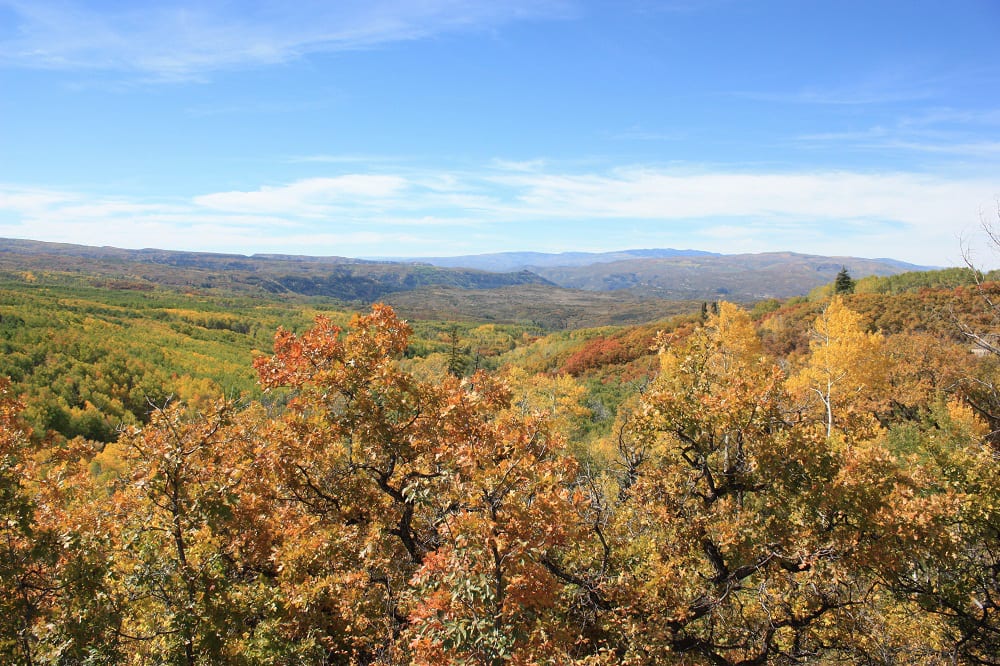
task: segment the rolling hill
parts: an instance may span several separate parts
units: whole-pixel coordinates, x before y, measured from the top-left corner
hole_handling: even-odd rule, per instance
[[[461,267],[487,270],[530,271],[561,287],[591,291],[628,291],[635,296],[691,300],[713,300],[721,298],[741,302],[748,302],[768,298],[785,298],[807,293],[813,288],[831,282],[841,268],[846,267],[855,278],[870,276],[886,276],[929,268],[890,259],[869,259],[853,257],[830,257],[789,252],[727,255],[695,250],[658,249],[641,249],[602,253],[560,253],[556,254],[517,252],[412,260],[444,267]]]
[[[830,283],[843,265],[856,277],[893,275],[924,268],[893,260],[780,253],[724,255],[694,250],[647,249],[602,253],[501,253],[461,257],[398,261],[271,254],[244,255],[143,249],[137,250],[0,239],[0,274],[11,277],[31,272],[94,286],[145,291],[159,287],[208,293],[326,298],[348,303],[366,304],[382,300],[392,303],[408,316],[462,318],[502,322],[531,322],[549,329],[617,323],[641,323],[683,310],[693,311],[699,302],[723,299],[741,303],[803,295],[818,286]]]
[[[887,259],[866,259],[851,257],[830,257],[783,252],[777,253],[726,255],[692,255],[669,257],[648,257],[580,266],[537,267],[533,272],[562,287],[596,291],[627,290],[637,295],[671,299],[724,299],[739,302],[748,302],[769,298],[786,298],[807,293],[815,287],[830,283],[842,267],[846,267],[853,277],[884,276],[927,269],[922,267]]]
[[[531,272],[496,273],[477,269],[445,268],[422,264],[370,261],[339,257],[315,257],[280,255],[244,255],[170,251],[154,249],[129,250],[110,247],[95,247],[0,238],[0,271],[42,271],[84,275],[96,282],[104,281],[119,288],[147,289],[159,286],[183,289],[218,290],[247,294],[257,293],[320,296],[346,301],[374,302],[391,293],[431,286],[479,290],[527,284],[552,284]]]

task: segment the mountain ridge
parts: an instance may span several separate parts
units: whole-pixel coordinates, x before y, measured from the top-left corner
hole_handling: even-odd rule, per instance
[[[138,250],[13,239],[0,239],[0,271],[53,271],[87,276],[92,279],[110,280],[118,284],[131,284],[138,289],[156,286],[232,291],[238,293],[284,293],[332,298],[347,301],[373,302],[395,292],[430,287],[448,286],[474,290],[533,284],[555,286],[547,280],[527,271],[500,273],[472,269],[448,268],[359,260],[337,257],[266,257],[235,254],[190,252],[147,248]]]
[[[400,260],[260,253],[251,255],[154,249],[126,249],[0,238],[0,269],[64,270],[136,280],[140,284],[229,289],[241,292],[288,293],[370,303],[393,294],[419,292],[433,298],[431,291],[443,288],[480,291],[531,285],[589,292],[616,292],[631,299],[651,299],[685,301],[723,299],[744,302],[804,295],[817,286],[829,284],[843,267],[856,278],[931,269],[897,260],[803,254],[792,251],[728,255],[692,249],[636,249],[599,253],[575,252],[560,253],[516,252]],[[522,292],[537,298],[540,292],[536,289]],[[566,295],[553,294],[553,298],[564,302]]]
[[[520,251],[451,256],[399,258],[385,257],[384,260],[411,263],[424,263],[445,267],[474,267],[486,270],[508,271],[515,270],[529,270],[540,267],[563,266],[583,266],[629,259],[644,258],[663,258],[685,256],[723,256],[717,253],[690,249],[681,250],[670,248],[650,248],[600,252],[584,252],[572,251],[556,253],[550,253],[531,251]]]

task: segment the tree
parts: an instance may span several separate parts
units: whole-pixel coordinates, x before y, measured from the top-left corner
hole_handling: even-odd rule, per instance
[[[452,509],[443,513],[440,546],[426,557],[410,582],[410,630],[413,664],[477,664],[495,666],[510,662],[526,664],[546,660],[565,661],[578,637],[560,625],[559,592],[565,583],[556,576],[549,559],[555,551],[566,548],[576,538],[576,506],[583,498],[569,490],[576,464],[562,452],[564,444],[543,411],[524,414],[521,406],[511,404],[511,394],[504,384],[480,373],[473,377],[475,390],[452,393],[447,419],[454,458],[447,486],[437,489],[441,499],[449,498]]]
[[[457,326],[453,326],[450,330],[448,336],[448,344],[449,344],[447,365],[449,373],[453,376],[460,377],[464,375],[466,366],[466,360],[463,356],[463,351],[460,345],[460,339]]]
[[[917,491],[896,493],[893,501],[902,527],[891,536],[893,550],[903,555],[886,559],[878,571],[892,593],[921,611],[927,619],[941,623],[938,640],[941,652],[961,664],[1000,665],[1000,547],[1000,463],[985,437],[989,430],[967,405],[952,401],[936,405],[929,420],[910,436],[918,444],[906,461],[918,480]]]
[[[770,466],[779,447],[791,452],[799,448],[782,433],[780,414],[782,372],[763,355],[749,316],[729,303],[720,303],[719,313],[686,344],[663,351],[660,376],[644,397],[638,428],[645,438],[655,438],[651,447],[658,459],[636,483],[635,498],[653,509],[639,523],[656,536],[653,562],[660,563],[644,586],[636,590],[640,603],[629,612],[648,613],[668,628],[666,646],[672,651],[700,654],[705,660],[727,663],[766,657],[786,640],[789,650],[801,641],[792,625],[808,626],[810,614],[820,615],[838,605],[839,596],[820,584],[814,597],[786,607],[778,599],[805,589],[794,578],[811,578],[824,562],[804,554],[818,550],[796,542],[796,534],[783,533],[781,519],[774,521],[771,534],[750,531],[751,515],[773,515],[774,471]],[[664,640],[648,634],[641,637],[651,655]],[[743,591],[765,585],[774,599],[758,598]],[[674,591],[661,600],[649,594],[658,586]],[[795,616],[794,605],[802,608],[802,616]]]
[[[32,489],[26,486],[37,476],[33,458],[34,448],[20,416],[23,406],[13,395],[10,383],[6,378],[0,378],[0,655],[15,663],[34,664],[37,660],[38,630],[57,587],[51,574],[57,552],[56,535],[38,525]]]
[[[841,431],[859,436],[867,434],[873,422],[873,401],[879,401],[887,370],[882,354],[883,336],[879,333],[865,332],[860,316],[845,305],[839,296],[833,298],[828,306],[815,320],[811,331],[810,354],[804,367],[789,380],[789,390],[807,401],[811,398],[821,403],[827,438],[831,436],[838,421],[843,421]]]
[[[591,536],[560,562],[591,606],[588,635],[594,650],[616,663],[739,664],[791,663],[829,656],[850,659],[857,655],[862,638],[857,612],[874,598],[873,565],[891,558],[882,543],[901,526],[891,509],[894,488],[909,486],[886,449],[875,440],[849,447],[825,436],[824,430],[790,420],[784,373],[763,351],[750,317],[736,306],[723,302],[705,326],[681,342],[664,339],[660,375],[642,396],[631,416],[620,416],[617,429],[620,472],[593,478],[589,506]]]
[[[149,425],[126,429],[116,446],[123,470],[110,501],[113,519],[108,537],[114,554],[105,588],[120,608],[120,621],[115,630],[126,651],[141,660],[172,664],[233,663],[249,657],[260,663],[291,658],[296,650],[281,644],[275,626],[281,619],[270,557],[273,539],[268,539],[266,515],[277,512],[274,506],[263,505],[246,487],[254,485],[260,413],[254,409],[240,411],[233,402],[221,400],[203,413],[189,413],[178,403],[153,407]]]
[[[842,267],[836,276],[834,282],[834,295],[853,294],[855,287],[855,282],[850,275],[846,267]]]
[[[1000,458],[996,426],[1000,421],[1000,383],[996,375],[1000,351],[992,335],[984,334],[982,325],[972,324],[952,315],[953,324],[971,342],[985,352],[973,372],[967,371],[958,399],[936,405],[926,422],[912,438],[919,442],[915,459],[924,478],[922,493],[901,499],[901,510],[909,510],[921,527],[917,538],[901,546],[910,548],[910,556],[883,574],[892,591],[946,625],[945,634],[955,660],[965,664],[1000,665],[1000,501]],[[992,290],[966,254],[966,261],[976,282],[985,314],[994,322],[1000,310]],[[983,220],[983,228],[994,247],[1000,246],[999,229]]]
[[[555,654],[557,639],[549,620],[561,583],[541,561],[548,550],[565,542],[575,523],[567,518],[575,501],[567,486],[574,470],[546,415],[512,404],[509,388],[481,372],[463,380],[453,377],[425,382],[402,370],[397,361],[407,347],[411,329],[387,306],[375,305],[370,314],[355,317],[345,331],[321,317],[301,337],[279,330],[273,356],[255,362],[266,390],[293,389],[286,414],[267,433],[273,445],[257,464],[272,478],[276,494],[288,500],[289,511],[281,518],[287,534],[274,556],[281,568],[280,584],[290,602],[292,635],[317,638],[331,660],[496,664],[510,657],[530,661],[525,655]]]

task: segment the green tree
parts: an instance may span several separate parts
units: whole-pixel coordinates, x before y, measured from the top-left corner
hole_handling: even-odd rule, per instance
[[[835,278],[834,285],[834,294],[838,295],[843,294],[850,294],[854,292],[855,286],[855,281],[850,275],[846,267],[842,267]]]
[[[455,377],[461,377],[465,374],[466,366],[466,360],[460,343],[460,339],[457,326],[452,326],[448,335],[448,342],[449,346],[447,367],[450,374]]]

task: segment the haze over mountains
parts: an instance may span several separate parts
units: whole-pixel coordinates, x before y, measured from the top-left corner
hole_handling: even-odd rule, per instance
[[[589,266],[596,264],[638,259],[708,256],[724,256],[717,253],[689,249],[681,250],[669,249],[636,249],[596,253],[592,252],[571,252],[553,253],[531,252],[506,252],[444,257],[404,258],[385,257],[389,261],[421,262],[443,267],[462,267],[496,271],[534,270],[549,267]]]
[[[516,252],[407,260],[443,267],[459,267],[498,271],[529,271],[561,287],[591,291],[609,291],[626,290],[641,296],[679,299],[708,299],[724,297],[731,300],[744,301],[773,297],[784,298],[803,294],[815,287],[832,281],[840,269],[845,266],[854,277],[894,275],[901,272],[927,270],[929,268],[886,258],[831,257],[785,252],[727,255],[697,250],[657,249],[639,249],[600,253],[557,253]]]
[[[517,290],[531,286],[530,300],[562,291],[617,292],[619,301],[668,300],[727,300],[742,302],[801,295],[832,280],[843,266],[856,278],[872,275],[892,275],[926,268],[894,260],[815,256],[789,252],[725,255],[696,250],[648,249],[598,253],[566,253],[510,252],[469,256],[386,260],[259,254],[253,256],[147,249],[135,250],[6,239],[0,239],[0,270],[33,270],[83,272],[123,283],[133,282],[135,288],[162,286],[232,289],[243,292],[287,293],[368,302],[405,293],[407,301],[416,306],[423,294],[429,300],[467,301],[464,291],[508,290],[503,301],[518,300]],[[572,296],[577,302],[583,295]]]

